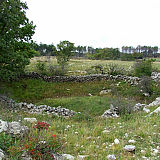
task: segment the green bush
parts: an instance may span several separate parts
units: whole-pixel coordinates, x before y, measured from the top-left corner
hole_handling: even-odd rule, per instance
[[[62,67],[60,65],[56,65],[52,66],[54,65],[49,65],[48,68],[48,74],[46,75],[53,76],[65,76],[67,72],[67,69],[66,64],[63,70]]]
[[[143,93],[149,93],[150,96],[153,92],[153,82],[151,78],[151,77],[144,76],[139,84],[140,91]]]
[[[36,67],[36,71],[41,74],[46,74],[46,64],[43,62],[38,61],[35,66]]]
[[[145,60],[138,61],[134,64],[134,68],[135,76],[140,77],[147,76],[151,76],[152,72],[152,60],[147,60],[143,59]]]

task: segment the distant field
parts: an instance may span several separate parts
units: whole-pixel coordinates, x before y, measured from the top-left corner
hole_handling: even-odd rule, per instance
[[[98,65],[107,66],[105,65],[110,64],[112,63],[120,65],[120,66],[125,68],[126,70],[132,67],[134,63],[134,61],[128,61],[112,60],[97,60],[81,59],[72,59],[69,61],[68,70],[69,71],[71,75],[73,71],[74,72],[77,74],[81,74],[81,71],[85,71],[89,69],[93,66]],[[27,71],[35,71],[35,65],[38,61],[45,62],[46,62],[46,65],[50,64],[55,65],[57,65],[57,62],[55,57],[51,57],[50,59],[46,57],[34,57],[36,58],[32,58],[31,61],[30,66],[29,64],[26,68]],[[153,67],[158,69],[160,72],[160,59],[157,59],[156,62],[153,63]]]

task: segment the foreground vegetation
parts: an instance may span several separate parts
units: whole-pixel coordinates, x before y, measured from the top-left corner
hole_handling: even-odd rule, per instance
[[[160,135],[160,131],[158,126],[160,125],[160,120],[158,115],[154,115],[151,117],[145,117],[146,113],[142,112],[137,113],[128,115],[129,114],[123,115],[119,118],[115,119],[101,119],[98,115],[102,114],[97,112],[96,104],[95,106],[91,105],[93,104],[93,98],[92,101],[88,101],[88,107],[85,108],[85,112],[88,112],[90,115],[90,110],[92,106],[92,114],[89,119],[89,117],[85,117],[85,118],[80,115],[70,119],[58,118],[51,115],[37,115],[20,112],[16,113],[7,111],[7,108],[1,109],[1,119],[9,121],[21,121],[21,123],[28,126],[31,131],[29,135],[22,142],[21,138],[12,141],[12,145],[7,147],[9,147],[8,153],[13,157],[10,159],[16,159],[17,155],[20,154],[18,149],[15,147],[19,147],[29,143],[28,141],[28,137],[37,137],[37,132],[35,132],[33,128],[34,124],[30,124],[25,122],[22,118],[29,117],[33,117],[42,122],[43,121],[47,122],[50,126],[49,129],[44,132],[45,136],[41,137],[41,140],[47,139],[54,134],[59,140],[61,147],[55,151],[57,152],[70,154],[76,157],[78,155],[89,155],[85,159],[91,160],[93,159],[102,160],[106,159],[107,155],[111,154],[115,154],[118,160],[123,160],[125,159],[130,160],[139,159],[143,159],[142,156],[153,159],[158,160],[160,155],[160,154],[154,154],[154,149],[158,148],[159,144]],[[136,140],[135,144],[136,148],[135,153],[128,153],[123,150],[123,147],[128,144],[129,139]],[[114,144],[114,140],[117,138],[121,142],[118,144]],[[1,146],[5,145],[4,144],[3,139],[0,139]],[[76,105],[74,109],[81,111],[81,109]],[[14,145],[15,150],[11,149]],[[61,101],[65,102],[66,98]],[[105,107],[108,108],[107,102]],[[5,141],[6,144],[10,142]],[[54,141],[55,145],[57,143]],[[152,108],[152,110],[156,107]]]

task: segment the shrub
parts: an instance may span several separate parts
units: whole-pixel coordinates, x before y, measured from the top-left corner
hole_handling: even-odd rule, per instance
[[[89,74],[104,74],[104,69],[102,65],[98,64],[93,66],[92,66],[84,71],[88,72],[86,73]]]
[[[112,64],[107,64],[105,68],[105,70],[108,74],[113,75],[119,75],[119,74],[123,75],[125,71],[125,69],[121,66],[118,65],[118,64],[110,63]]]
[[[14,139],[9,135],[8,135],[3,132],[1,133],[0,134],[0,148],[6,152],[7,152],[11,144],[14,143]]]
[[[38,73],[42,74],[46,74],[46,66],[45,62],[38,61],[35,66]]]
[[[152,61],[150,60],[145,60],[145,59],[141,61],[137,61],[134,65],[134,68],[135,76],[140,77],[147,76],[151,76],[152,72]]]
[[[134,104],[132,101],[125,101],[120,97],[119,97],[115,100],[110,102],[116,109],[118,114],[122,116],[123,115],[127,115],[132,113],[133,112],[133,108]]]
[[[144,76],[139,84],[140,91],[143,93],[149,93],[149,95],[151,95],[153,91],[153,82],[151,78],[152,77]]]
[[[38,121],[33,127],[34,130],[26,137],[22,139],[19,140],[16,144],[12,144],[9,148],[8,150],[9,154],[12,158],[16,158],[19,159],[24,151],[26,153],[29,155],[34,159],[43,160],[52,160],[55,158],[53,154],[57,152],[61,147],[61,144],[57,136],[54,134],[51,135],[49,129],[49,124],[45,123],[47,122],[42,122]]]
[[[50,76],[62,76],[66,75],[67,71],[67,66],[66,64],[63,70],[62,67],[58,65],[54,65],[53,67],[53,65],[49,65],[48,68],[48,73],[46,73]]]

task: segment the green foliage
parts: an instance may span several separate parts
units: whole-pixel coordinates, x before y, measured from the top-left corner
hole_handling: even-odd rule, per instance
[[[101,59],[107,60],[114,59],[114,60],[119,58],[120,56],[120,51],[116,48],[104,48],[102,49],[98,49],[97,48],[96,53],[92,54],[88,54],[87,57],[91,59],[98,59],[96,60]]]
[[[153,82],[151,78],[147,76],[143,76],[145,77],[142,77],[142,79],[139,85],[139,87],[142,93],[149,93],[150,96],[153,92]]]
[[[106,70],[107,74],[114,75],[123,75],[125,71],[125,69],[121,66],[117,64],[113,63],[109,63],[111,64],[107,64],[105,68],[105,72]]]
[[[56,55],[57,62],[62,68],[63,70],[64,68],[64,67],[69,60],[70,60],[71,56],[75,55],[74,54],[75,46],[74,48],[74,43],[72,43],[68,41],[62,41],[57,45],[57,49],[55,46],[53,49]]]
[[[36,71],[41,74],[46,74],[46,66],[45,62],[42,62],[38,61],[35,66],[36,67]]]
[[[14,143],[14,139],[9,135],[5,134],[5,132],[1,132],[3,133],[0,133],[0,149],[4,150],[3,151],[7,152],[11,144],[12,145]]]
[[[30,44],[29,43],[34,32],[35,27],[32,22],[29,22],[29,20],[26,16],[26,14],[25,10],[28,9],[27,5],[19,0],[9,0],[7,1],[3,1],[0,6],[0,58],[0,68],[1,68],[0,72],[0,76],[2,80],[9,80],[14,78],[24,71],[25,66],[29,64],[29,58],[33,57],[35,51],[30,48]]]
[[[147,60],[143,59],[145,60],[137,61],[134,66],[135,75],[139,77],[147,76],[151,76],[152,72],[152,60]]]
[[[67,71],[67,67],[66,65],[64,69],[60,68],[62,67],[58,65],[49,65],[48,67],[48,71],[47,75],[52,76],[62,76],[66,75]]]
[[[128,53],[123,54],[122,52],[120,59],[123,61],[133,61],[134,59],[134,58],[132,54],[126,54]]]

